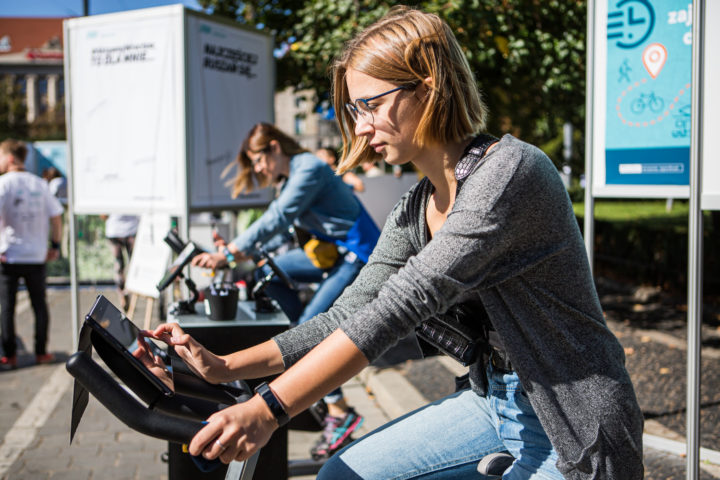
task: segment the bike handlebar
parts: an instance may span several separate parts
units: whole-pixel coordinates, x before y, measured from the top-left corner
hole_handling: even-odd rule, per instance
[[[66,363],[66,368],[70,374],[102,404],[126,425],[132,429],[149,436],[180,444],[189,444],[191,440],[198,431],[204,427],[200,421],[194,421],[169,415],[148,409],[134,398],[113,379],[107,372],[91,359],[87,353],[80,351],[72,355]]]

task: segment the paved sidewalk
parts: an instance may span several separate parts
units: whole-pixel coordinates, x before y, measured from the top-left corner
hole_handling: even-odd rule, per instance
[[[0,374],[0,480],[30,480],[167,479],[167,466],[160,458],[167,449],[166,442],[141,435],[127,428],[95,400],[91,399],[73,444],[69,446],[69,432],[72,379],[65,370],[64,362],[75,349],[71,344],[70,321],[70,289],[49,289],[48,297],[51,313],[50,350],[58,355],[59,362],[53,365],[34,366],[34,353],[25,349],[32,344],[34,325],[32,313],[25,293],[21,292],[16,319],[18,333],[24,346],[19,351],[20,369]],[[410,361],[388,368],[368,368],[343,388],[349,401],[366,419],[359,434],[366,433],[394,418],[448,393],[453,387],[453,376],[463,371],[448,358],[436,357],[424,360]],[[685,479],[684,458],[675,450],[678,444],[646,441],[645,458],[647,472],[646,479]],[[306,458],[319,433],[290,431],[289,454],[291,459]],[[81,313],[89,308],[98,292],[106,294],[111,300],[115,299],[113,291],[88,288],[81,290]],[[701,472],[701,480],[720,479],[719,468],[706,464]],[[141,303],[135,318],[141,318],[145,306]],[[312,476],[297,477],[298,480],[311,480]]]
[[[92,397],[85,412],[72,445],[69,444],[70,410],[72,399],[72,379],[65,369],[64,362],[74,350],[70,326],[70,289],[48,289],[48,302],[51,313],[51,322],[49,350],[57,355],[59,361],[54,365],[34,366],[34,352],[27,350],[27,344],[32,345],[34,322],[26,292],[20,292],[16,318],[17,331],[21,344],[19,351],[19,369],[0,374],[0,480],[88,480],[111,479],[125,480],[168,479],[167,466],[160,458],[167,450],[167,442],[145,436],[133,431],[120,422]],[[387,422],[389,418],[379,407],[357,378],[345,385],[344,391],[350,402],[366,419],[358,434],[362,435]],[[290,460],[308,458],[310,450],[320,433],[290,431],[288,448]],[[80,312],[89,309],[96,296],[102,293],[114,302],[116,293],[111,289],[81,289]],[[136,318],[142,318],[145,306],[142,300],[138,303]],[[293,477],[308,480],[315,476]],[[154,322],[158,322],[156,312]]]

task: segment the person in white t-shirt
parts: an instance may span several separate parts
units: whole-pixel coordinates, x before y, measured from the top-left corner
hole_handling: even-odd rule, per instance
[[[14,315],[19,279],[23,278],[29,294],[36,321],[35,334],[35,346],[36,362],[40,364],[54,362],[54,356],[46,351],[49,316],[45,295],[46,285],[45,262],[58,258],[62,231],[62,205],[49,191],[47,183],[38,176],[26,171],[24,163],[28,147],[21,141],[9,139],[0,143],[0,211],[0,323],[2,327],[2,339],[3,355],[0,359],[0,368],[10,369],[17,367],[16,341]]]
[[[114,260],[114,278],[122,308],[127,311],[129,304],[129,299],[125,289],[125,270],[126,262],[124,257],[123,248],[127,253],[127,264],[129,264],[139,223],[139,217],[131,215],[111,214],[107,216],[102,216],[105,220],[105,235],[110,242],[113,250]]]

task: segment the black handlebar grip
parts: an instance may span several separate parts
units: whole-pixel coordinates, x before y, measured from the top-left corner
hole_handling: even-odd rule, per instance
[[[172,442],[183,444],[188,444],[192,438],[204,425],[200,422],[175,417],[151,410],[140,403],[125,390],[102,368],[98,365],[84,352],[80,351],[72,355],[66,363],[66,368],[71,375],[106,407],[109,411],[130,428],[146,435]]]
[[[274,260],[263,248],[259,248],[258,250],[261,256],[267,263],[271,269],[286,285],[286,286],[292,290],[297,290],[297,287],[295,283],[291,278]]]

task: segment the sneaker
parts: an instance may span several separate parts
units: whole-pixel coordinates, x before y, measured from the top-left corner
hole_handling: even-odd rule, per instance
[[[0,359],[0,369],[5,370],[9,370],[17,368],[17,357],[18,356],[14,355],[9,357],[3,355]]]
[[[55,362],[56,358],[55,357],[52,353],[47,353],[45,354],[40,354],[36,355],[36,364],[40,365],[43,364],[49,364]]]
[[[314,460],[320,460],[327,459],[339,450],[353,441],[351,434],[362,425],[364,418],[356,413],[353,408],[349,408],[347,413],[341,417],[336,417],[327,415],[324,420],[324,427],[320,438],[314,447],[310,451],[311,455]]]

